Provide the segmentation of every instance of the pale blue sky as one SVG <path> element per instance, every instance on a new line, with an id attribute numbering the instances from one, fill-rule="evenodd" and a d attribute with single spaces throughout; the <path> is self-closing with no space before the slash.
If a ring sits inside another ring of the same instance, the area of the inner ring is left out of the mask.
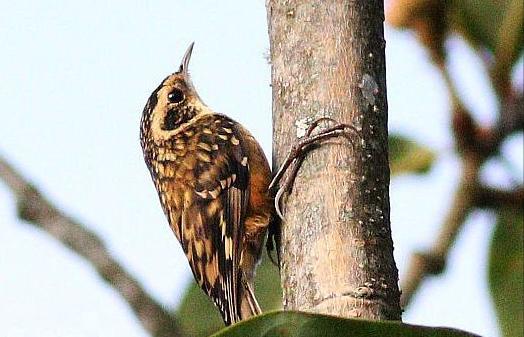
<path id="1" fill-rule="evenodd" d="M 271 148 L 271 97 L 265 3 L 259 0 L 222 2 L 206 1 L 92 1 L 88 4 L 68 1 L 0 1 L 0 100 L 2 104 L 0 128 L 0 152 L 35 182 L 54 202 L 102 236 L 112 252 L 145 286 L 161 302 L 170 306 L 178 302 L 185 285 L 192 280 L 186 261 L 163 216 L 143 161 L 138 139 L 138 127 L 142 109 L 150 93 L 167 74 L 174 71 L 188 44 L 196 40 L 191 66 L 193 81 L 201 96 L 210 107 L 243 123 L 261 142 L 268 156 Z M 147 335 L 121 299 L 99 279 L 88 264 L 43 233 L 17 220 L 12 195 L 0 184 L 0 324 L 4 337 L 24 336 L 61 337 L 115 336 L 142 337 Z M 390 130 L 403 132 L 443 153 L 428 177 L 401 177 L 393 180 L 391 187 L 393 230 L 397 263 L 402 276 L 410 253 L 431 243 L 449 205 L 458 174 L 450 133 L 447 95 L 441 79 L 412 35 L 386 29 Z M 491 229 L 492 215 L 480 211 L 472 216 L 451 255 L 448 271 L 444 276 L 427 281 L 404 316 L 406 322 L 462 328 L 488 336 L 498 336 L 485 278 L 486 249 Z M 454 39 L 448 44 L 452 52 L 452 69 L 460 71 L 459 86 L 477 117 L 486 124 L 494 120 L 495 100 L 485 82 L 480 63 L 460 40 Z M 516 173 L 522 171 L 522 136 L 517 136 L 505 148 Z M 508 184 L 508 177 L 496 162 L 484 175 L 496 184 Z"/>

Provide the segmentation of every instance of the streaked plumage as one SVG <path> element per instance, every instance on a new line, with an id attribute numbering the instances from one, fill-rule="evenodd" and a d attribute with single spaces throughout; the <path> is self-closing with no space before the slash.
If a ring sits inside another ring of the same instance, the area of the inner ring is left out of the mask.
<path id="1" fill-rule="evenodd" d="M 187 257 L 196 281 L 211 298 L 219 309 L 227 325 L 261 312 L 253 293 L 253 281 L 255 269 L 260 257 L 272 209 L 272 201 L 268 192 L 271 175 L 268 163 L 259 145 L 246 129 L 225 115 L 215 113 L 201 101 L 190 80 L 187 68 L 192 49 L 192 44 L 185 55 L 179 70 L 165 79 L 152 93 L 143 111 L 140 134 L 144 157 L 159 195 L 160 201 L 171 228 L 180 242 Z"/>

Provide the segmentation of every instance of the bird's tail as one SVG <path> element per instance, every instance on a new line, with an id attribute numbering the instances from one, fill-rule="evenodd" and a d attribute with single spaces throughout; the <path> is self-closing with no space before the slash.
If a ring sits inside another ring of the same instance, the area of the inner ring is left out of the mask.
<path id="1" fill-rule="evenodd" d="M 248 281 L 242 280 L 242 286 L 240 308 L 240 312 L 241 320 L 248 319 L 250 317 L 261 314 L 262 312 L 254 294 L 253 288 Z"/>

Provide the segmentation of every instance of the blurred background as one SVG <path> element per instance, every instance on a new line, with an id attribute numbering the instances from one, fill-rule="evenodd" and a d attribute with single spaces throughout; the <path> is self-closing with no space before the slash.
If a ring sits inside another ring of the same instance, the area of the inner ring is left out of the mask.
<path id="1" fill-rule="evenodd" d="M 245 125 L 261 143 L 267 155 L 271 156 L 271 99 L 269 54 L 265 2 L 259 1 L 201 1 L 94 1 L 87 3 L 64 1 L 0 1 L 0 103 L 0 176 L 5 180 L 9 169 L 15 169 L 36 187 L 53 205 L 102 239 L 108 252 L 143 289 L 148 300 L 159 302 L 162 309 L 175 315 L 189 336 L 203 336 L 222 326 L 217 315 L 194 287 L 188 264 L 163 215 L 143 159 L 138 139 L 139 119 L 148 96 L 166 75 L 175 71 L 189 42 L 196 41 L 190 68 L 193 81 L 204 101 L 216 111 L 225 113 Z M 517 336 L 522 330 L 522 257 L 523 112 L 522 1 L 471 1 L 387 0 L 386 48 L 392 178 L 391 189 L 392 227 L 396 260 L 401 280 L 415 285 L 406 300 L 403 321 L 414 324 L 455 327 L 487 336 Z M 115 336 L 144 337 L 150 335 L 126 297 L 98 275 L 91 263 L 34 223 L 19 220 L 15 196 L 7 184 L 0 183 L 0 324 L 3 336 Z M 261 267 L 259 288 L 265 309 L 277 308 L 280 296 L 276 269 L 266 263 Z M 417 270 L 421 276 L 434 273 L 417 284 Z"/>

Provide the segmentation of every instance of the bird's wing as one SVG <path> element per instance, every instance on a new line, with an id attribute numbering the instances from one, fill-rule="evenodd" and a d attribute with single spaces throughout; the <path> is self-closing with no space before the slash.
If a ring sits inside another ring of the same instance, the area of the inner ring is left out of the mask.
<path id="1" fill-rule="evenodd" d="M 228 325 L 240 320 L 240 297 L 241 277 L 239 269 L 244 231 L 244 223 L 249 196 L 249 170 L 247 154 L 240 141 L 241 135 L 233 122 L 224 116 L 219 115 L 196 129 L 196 138 L 191 156 L 197 159 L 192 170 L 195 176 L 192 193 L 187 193 L 184 200 L 185 206 L 182 211 L 179 231 L 183 247 L 190 263 L 195 278 L 204 291 L 210 296 L 220 310 L 224 320 Z"/>

